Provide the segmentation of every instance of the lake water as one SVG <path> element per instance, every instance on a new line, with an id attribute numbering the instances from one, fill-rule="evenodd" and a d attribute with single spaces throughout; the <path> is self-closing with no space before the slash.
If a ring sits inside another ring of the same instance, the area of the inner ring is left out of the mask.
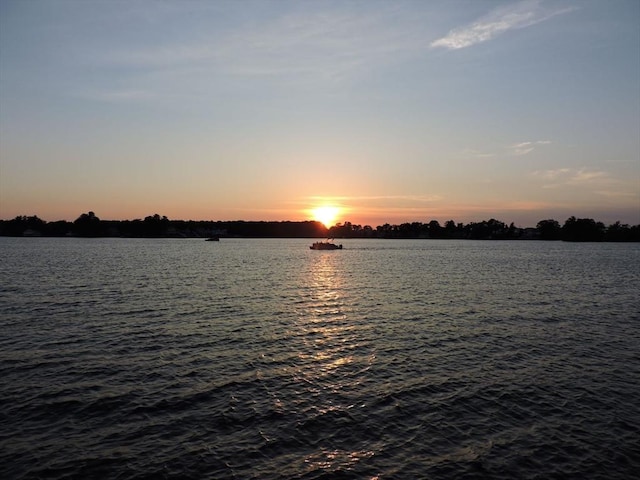
<path id="1" fill-rule="evenodd" d="M 311 240 L 222 239 L 219 243 L 192 239 L 90 239 L 0 238 L 0 477 L 4 479 L 133 478 L 254 479 L 446 479 L 454 478 L 595 479 L 637 478 L 640 463 L 640 244 L 579 244 L 552 242 L 345 240 L 343 251 L 310 251 Z"/>

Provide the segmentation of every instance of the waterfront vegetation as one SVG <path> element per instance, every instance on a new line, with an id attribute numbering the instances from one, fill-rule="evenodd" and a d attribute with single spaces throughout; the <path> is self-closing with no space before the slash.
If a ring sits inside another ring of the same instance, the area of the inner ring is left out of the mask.
<path id="1" fill-rule="evenodd" d="M 0 236 L 95 237 L 164 238 L 197 238 L 213 236 L 230 237 L 281 238 L 371 238 L 416 239 L 536 240 L 593 241 L 635 242 L 640 241 L 640 225 L 631 226 L 617 222 L 608 226 L 601 222 L 588 218 L 569 217 L 563 224 L 553 219 L 540 220 L 535 227 L 523 228 L 494 219 L 478 222 L 460 223 L 450 220 L 441 225 L 437 220 L 397 224 L 386 224 L 376 227 L 356 225 L 349 222 L 339 223 L 329 228 L 317 221 L 216 221 L 172 220 L 157 214 L 134 220 L 102 220 L 92 212 L 82 214 L 73 222 L 63 220 L 48 222 L 36 216 L 18 216 L 11 220 L 0 220 Z"/>

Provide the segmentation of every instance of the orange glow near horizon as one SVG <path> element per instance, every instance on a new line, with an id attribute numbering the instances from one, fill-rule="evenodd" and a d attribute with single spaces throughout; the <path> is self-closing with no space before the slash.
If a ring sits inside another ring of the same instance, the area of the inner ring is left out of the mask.
<path id="1" fill-rule="evenodd" d="M 341 208 L 334 206 L 325 205 L 323 206 L 316 207 L 311 210 L 311 214 L 314 220 L 318 221 L 324 224 L 328 229 L 335 224 L 336 220 L 341 212 Z"/>

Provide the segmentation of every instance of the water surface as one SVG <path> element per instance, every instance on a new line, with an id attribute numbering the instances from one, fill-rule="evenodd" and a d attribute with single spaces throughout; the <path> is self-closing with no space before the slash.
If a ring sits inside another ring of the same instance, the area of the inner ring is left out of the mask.
<path id="1" fill-rule="evenodd" d="M 310 251 L 307 240 L 199 240 L 0 238 L 0 473 L 3 478 L 213 478 L 217 479 L 596 478 L 633 478 L 640 465 L 640 245 L 513 241 L 507 242 L 380 240 L 345 240 L 341 251 Z"/>

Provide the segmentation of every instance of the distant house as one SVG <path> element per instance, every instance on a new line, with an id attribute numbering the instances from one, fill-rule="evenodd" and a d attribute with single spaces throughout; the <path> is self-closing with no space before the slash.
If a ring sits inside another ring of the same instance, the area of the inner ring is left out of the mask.
<path id="1" fill-rule="evenodd" d="M 41 232 L 37 230 L 31 229 L 27 229 L 23 231 L 22 235 L 25 237 L 39 237 L 41 236 Z"/>

